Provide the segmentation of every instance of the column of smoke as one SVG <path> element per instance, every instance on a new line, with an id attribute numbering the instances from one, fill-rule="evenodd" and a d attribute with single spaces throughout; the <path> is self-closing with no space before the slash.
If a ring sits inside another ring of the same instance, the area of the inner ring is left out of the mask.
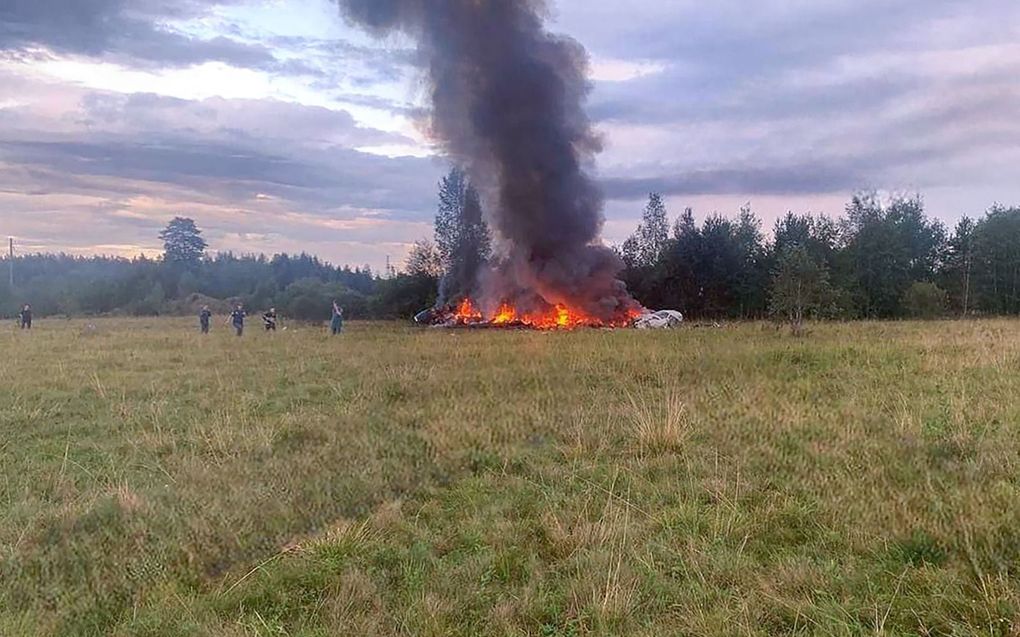
<path id="1" fill-rule="evenodd" d="M 588 90 L 586 52 L 576 41 L 548 34 L 543 25 L 545 6 L 541 0 L 337 0 L 346 18 L 379 34 L 400 30 L 414 38 L 427 73 L 432 102 L 431 131 L 454 162 L 463 165 L 484 194 L 500 248 L 494 266 L 481 277 L 476 297 L 489 308 L 507 299 L 526 312 L 561 303 L 581 309 L 604 320 L 614 320 L 637 306 L 617 277 L 623 265 L 613 251 L 600 244 L 603 199 L 600 190 L 586 172 L 601 146 L 582 107 Z"/>

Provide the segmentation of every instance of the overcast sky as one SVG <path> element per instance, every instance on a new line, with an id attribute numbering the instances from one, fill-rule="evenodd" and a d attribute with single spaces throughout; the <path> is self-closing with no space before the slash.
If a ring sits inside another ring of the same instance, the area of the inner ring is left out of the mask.
<path id="1" fill-rule="evenodd" d="M 174 215 L 192 216 L 205 230 L 211 249 L 245 252 L 309 251 L 336 263 L 383 265 L 388 254 L 399 265 L 413 241 L 430 235 L 437 179 L 448 167 L 416 124 L 423 102 L 410 43 L 395 37 L 379 43 L 344 25 L 330 0 L 0 0 L 0 234 L 15 235 L 22 250 L 129 255 L 159 253 L 158 230 Z M 578 39 L 591 52 L 593 91 L 588 107 L 606 141 L 597 171 L 607 193 L 605 239 L 618 243 L 633 229 L 649 190 L 665 193 L 672 214 L 692 205 L 700 218 L 712 212 L 732 214 L 747 201 L 768 224 L 786 210 L 839 214 L 852 191 L 863 189 L 924 194 L 930 213 L 950 223 L 964 214 L 978 216 L 995 202 L 1020 204 L 1020 1 L 1004 0 L 551 0 L 552 29 Z"/>

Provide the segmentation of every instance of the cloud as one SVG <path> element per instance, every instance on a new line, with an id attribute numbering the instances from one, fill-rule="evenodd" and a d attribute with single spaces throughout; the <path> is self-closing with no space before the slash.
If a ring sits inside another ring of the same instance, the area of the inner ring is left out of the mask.
<path id="1" fill-rule="evenodd" d="M 355 147 L 411 143 L 404 136 L 360 125 L 347 111 L 271 100 L 231 100 L 219 98 L 191 101 L 146 94 L 127 95 L 84 90 L 54 91 L 50 84 L 19 79 L 19 101 L 0 108 L 0 210 L 19 210 L 18 216 L 3 214 L 8 230 L 41 248 L 79 250 L 88 245 L 156 246 L 155 233 L 173 214 L 187 214 L 199 220 L 212 240 L 235 249 L 242 234 L 254 232 L 265 235 L 259 244 L 272 252 L 305 239 L 320 254 L 335 261 L 379 265 L 387 254 L 402 255 L 392 244 L 408 244 L 427 234 L 434 207 L 435 185 L 444 166 L 435 160 L 410 157 L 387 157 L 359 151 Z M 373 244 L 378 244 L 376 257 L 367 258 Z"/>
<path id="2" fill-rule="evenodd" d="M 150 94 L 129 94 L 97 93 L 84 96 L 80 106 L 81 123 L 89 129 L 126 135 L 151 135 L 166 131 L 198 140 L 235 140 L 274 148 L 281 139 L 312 148 L 328 148 L 334 146 L 352 147 L 389 144 L 410 144 L 414 141 L 398 133 L 386 132 L 362 126 L 347 111 L 270 99 L 227 99 L 216 97 L 198 101 L 180 99 Z"/>
<path id="3" fill-rule="evenodd" d="M 29 169 L 37 191 L 47 192 L 61 189 L 71 192 L 88 192 L 88 177 L 118 178 L 130 182 L 170 184 L 215 195 L 233 201 L 249 199 L 259 193 L 322 213 L 331 213 L 342 205 L 356 204 L 360 207 L 385 210 L 391 215 L 410 217 L 425 214 L 430 209 L 434 179 L 420 177 L 432 174 L 436 167 L 431 161 L 414 158 L 391 159 L 347 149 L 333 149 L 326 155 L 318 152 L 304 157 L 281 153 L 275 154 L 239 145 L 190 142 L 170 139 L 148 142 L 131 142 L 111 139 L 106 141 L 28 142 L 0 142 L 0 160 Z M 16 186 L 23 178 L 12 179 L 7 185 L 0 176 L 0 185 Z"/>
<path id="4" fill-rule="evenodd" d="M 667 3 L 639 0 L 628 5 L 629 20 L 610 19 L 619 11 L 608 3 L 563 3 L 560 24 L 592 47 L 595 57 L 628 58 L 662 70 L 596 83 L 590 110 L 607 136 L 607 151 L 601 159 L 608 196 L 633 199 L 652 189 L 678 195 L 754 195 L 847 193 L 858 188 L 921 189 L 969 188 L 978 210 L 999 198 L 1017 195 L 1017 188 L 1001 175 L 1001 167 L 1020 161 L 1020 127 L 1014 114 L 1020 110 L 1020 88 L 1013 78 L 1020 76 L 1020 5 L 1006 0 L 907 0 L 895 4 L 870 0 L 810 2 L 770 0 L 752 4 L 728 0 L 708 5 L 682 0 Z"/>
<path id="5" fill-rule="evenodd" d="M 345 31 L 327 0 L 269 4 L 254 0 L 0 0 L 0 210 L 5 222 L 17 232 L 57 246 L 146 246 L 167 215 L 181 210 L 205 221 L 210 237 L 234 249 L 310 249 L 338 261 L 382 263 L 383 255 L 428 232 L 442 160 L 382 155 L 384 149 L 423 148 L 411 123 L 423 120 L 416 54 L 403 39 L 379 42 Z M 592 53 L 593 89 L 589 111 L 607 140 L 598 166 L 609 201 L 609 225 L 617 235 L 641 209 L 637 201 L 654 189 L 672 197 L 671 204 L 766 201 L 770 211 L 789 205 L 831 207 L 855 189 L 921 190 L 936 215 L 977 214 L 993 202 L 1020 199 L 1015 167 L 1020 159 L 1020 5 L 1012 0 L 721 0 L 708 4 L 694 0 L 559 0 L 553 4 L 557 28 L 580 40 Z M 202 91 L 180 90 L 193 78 Z"/>
<path id="6" fill-rule="evenodd" d="M 319 70 L 298 60 L 280 60 L 268 45 L 243 41 L 222 35 L 209 38 L 194 37 L 174 27 L 175 21 L 199 18 L 218 6 L 236 4 L 241 0 L 179 0 L 168 2 L 157 0 L 5 0 L 0 6 L 0 49 L 12 52 L 31 52 L 41 49 L 60 55 L 81 55 L 140 66 L 171 67 L 191 66 L 207 62 L 221 62 L 239 67 L 295 74 L 320 74 Z"/>
<path id="7" fill-rule="evenodd" d="M 785 167 L 726 168 L 711 170 L 698 170 L 675 175 L 660 175 L 649 177 L 609 177 L 602 182 L 608 197 L 612 199 L 633 200 L 645 198 L 653 191 L 667 196 L 744 193 L 753 193 L 766 195 L 783 194 L 789 195 L 826 193 L 850 190 L 861 187 L 866 183 L 866 179 L 851 167 L 845 166 L 794 165 Z"/>

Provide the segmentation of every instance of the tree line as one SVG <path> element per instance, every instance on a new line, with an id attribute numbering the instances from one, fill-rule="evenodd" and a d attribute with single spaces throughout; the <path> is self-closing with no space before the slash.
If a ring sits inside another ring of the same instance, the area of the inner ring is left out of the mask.
<path id="1" fill-rule="evenodd" d="M 926 216 L 921 197 L 896 197 L 884 203 L 875 193 L 855 194 L 840 217 L 789 213 L 774 224 L 770 237 L 749 205 L 732 218 L 714 213 L 698 224 L 690 207 L 671 222 L 662 196 L 652 193 L 636 231 L 617 249 L 625 266 L 622 276 L 635 298 L 649 308 L 679 309 L 693 319 L 782 317 L 796 326 L 806 318 L 885 318 L 1020 314 L 1020 208 L 992 207 L 981 219 L 962 218 L 950 233 L 942 223 Z M 165 248 L 161 259 L 36 254 L 15 258 L 16 287 L 0 281 L 0 314 L 13 317 L 23 303 L 31 303 L 37 315 L 148 315 L 193 313 L 204 303 L 222 312 L 238 301 L 251 309 L 275 307 L 284 315 L 299 320 L 327 320 L 334 298 L 352 318 L 405 318 L 440 301 L 455 301 L 468 292 L 491 254 L 493 239 L 485 221 L 479 194 L 464 173 L 455 169 L 440 181 L 433 239 L 416 243 L 402 271 L 381 276 L 367 267 L 334 266 L 308 254 L 242 255 L 222 252 L 210 257 L 201 231 L 192 219 L 177 217 L 159 234 Z"/>
<path id="2" fill-rule="evenodd" d="M 216 312 L 224 312 L 235 302 L 253 309 L 274 307 L 293 319 L 328 320 L 332 300 L 336 299 L 344 305 L 348 315 L 356 317 L 404 317 L 406 308 L 392 307 L 393 299 L 405 296 L 405 281 L 383 279 L 366 268 L 335 267 L 307 254 L 266 256 L 222 253 L 189 264 L 142 257 L 131 259 L 100 256 L 82 257 L 62 254 L 21 256 L 15 259 L 16 285 L 12 292 L 6 279 L 0 283 L 0 315 L 14 316 L 22 303 L 31 303 L 37 316 L 110 314 L 139 316 L 196 313 L 201 305 L 210 304 Z"/>
<path id="3" fill-rule="evenodd" d="M 381 275 L 368 268 L 336 267 L 309 254 L 239 255 L 224 251 L 210 257 L 202 231 L 192 218 L 176 217 L 158 234 L 165 249 L 160 259 L 141 257 L 131 259 L 103 256 L 80 257 L 63 254 L 36 254 L 15 258 L 16 285 L 12 290 L 5 280 L 0 283 L 0 316 L 15 316 L 23 303 L 31 303 L 37 316 L 108 315 L 156 316 L 196 313 L 206 303 L 215 311 L 226 312 L 237 302 L 252 310 L 273 307 L 290 319 L 318 321 L 329 318 L 333 299 L 342 305 L 348 318 L 390 319 L 410 317 L 436 303 L 438 297 L 455 298 L 464 295 L 490 255 L 491 235 L 483 217 L 480 196 L 463 172 L 455 168 L 440 181 L 433 241 L 418 241 L 403 269 Z"/>
<path id="4" fill-rule="evenodd" d="M 926 216 L 921 197 L 895 197 L 884 203 L 874 192 L 854 195 L 841 217 L 789 213 L 775 223 L 770 237 L 766 237 L 760 220 L 747 205 L 733 220 L 714 213 L 698 225 L 689 207 L 671 224 L 661 195 L 651 194 L 637 230 L 619 249 L 626 266 L 624 278 L 635 297 L 648 307 L 679 309 L 692 318 L 760 318 L 778 316 L 796 322 L 808 317 L 852 319 L 981 315 L 1015 315 L 1020 313 L 1020 208 L 994 205 L 981 219 L 962 218 L 951 232 L 939 221 Z"/>
<path id="5" fill-rule="evenodd" d="M 38 254 L 15 258 L 16 285 L 12 290 L 7 280 L 0 284 L 0 314 L 14 316 L 23 303 L 31 303 L 37 316 L 114 314 L 140 316 L 197 313 L 200 306 L 209 304 L 214 311 L 227 313 L 236 302 L 254 310 L 274 307 L 290 318 L 301 320 L 323 320 L 329 317 L 333 300 L 340 302 L 348 316 L 358 318 L 394 318 L 407 316 L 434 300 L 434 280 L 402 275 L 384 279 L 367 268 L 336 267 L 308 254 L 244 255 L 222 252 L 212 257 L 206 254 L 207 245 L 193 219 L 177 217 L 159 234 L 164 243 L 164 255 L 159 259 L 140 257 L 130 259 L 102 256 L 81 257 L 62 254 Z"/>

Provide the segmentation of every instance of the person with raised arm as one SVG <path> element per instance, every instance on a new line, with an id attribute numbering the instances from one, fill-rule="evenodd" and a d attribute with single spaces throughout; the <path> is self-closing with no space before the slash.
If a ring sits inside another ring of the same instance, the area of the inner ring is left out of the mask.
<path id="1" fill-rule="evenodd" d="M 332 306 L 331 332 L 333 336 L 340 334 L 343 328 L 343 309 L 338 304 L 336 300 L 334 300 Z"/>

